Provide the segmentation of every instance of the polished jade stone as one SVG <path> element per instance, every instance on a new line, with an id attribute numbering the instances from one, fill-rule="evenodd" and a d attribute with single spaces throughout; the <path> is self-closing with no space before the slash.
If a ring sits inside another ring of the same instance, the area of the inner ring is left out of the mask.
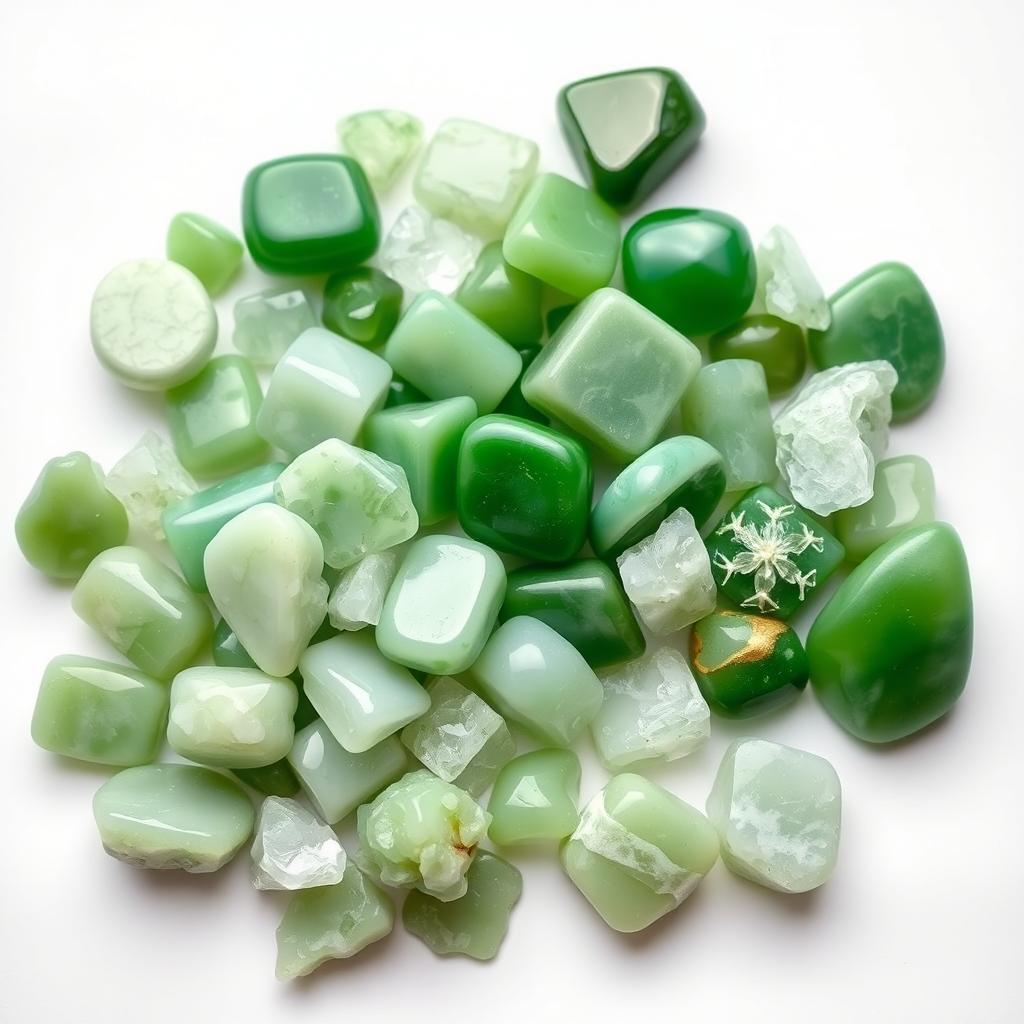
<path id="1" fill-rule="evenodd" d="M 845 285 L 830 298 L 832 323 L 826 330 L 809 332 L 810 353 L 816 367 L 826 368 L 853 362 L 885 360 L 892 364 L 899 378 L 892 395 L 893 417 L 896 422 L 910 418 L 930 403 L 938 388 L 944 369 L 945 355 L 943 331 L 933 302 L 924 285 L 912 269 L 901 263 L 889 262 L 872 267 Z"/>
<path id="2" fill-rule="evenodd" d="M 567 875 L 610 927 L 621 932 L 638 932 L 678 907 L 693 891 L 718 859 L 719 845 L 716 832 L 704 815 L 657 784 L 633 773 L 614 776 L 585 808 L 577 828 L 561 847 L 561 863 Z"/>
<path id="3" fill-rule="evenodd" d="M 933 472 L 927 461 L 918 456 L 908 455 L 883 460 L 876 465 L 872 497 L 863 505 L 837 511 L 834 521 L 837 537 L 843 544 L 849 561 L 860 562 L 880 546 L 907 529 L 932 522 L 935 517 L 935 486 Z"/>
<path id="4" fill-rule="evenodd" d="M 455 301 L 437 292 L 427 290 L 416 299 L 399 322 L 385 346 L 384 356 L 398 374 L 435 400 L 467 395 L 474 400 L 480 413 L 492 412 L 518 378 L 522 364 L 518 353 L 498 335 Z"/>
<path id="5" fill-rule="evenodd" d="M 269 453 L 269 447 L 256 428 L 256 419 L 262 400 L 260 384 L 252 365 L 245 358 L 235 355 L 224 355 L 211 360 L 197 376 L 167 393 L 167 412 L 169 429 L 176 453 L 187 470 L 199 477 L 221 476 L 246 469 L 264 460 Z"/>
<path id="6" fill-rule="evenodd" d="M 695 95 L 679 74 L 671 69 L 653 67 L 609 73 L 577 81 L 565 86 L 558 94 L 557 111 L 562 130 L 577 162 L 597 194 L 615 207 L 630 207 L 644 200 L 695 147 L 705 127 L 705 115 Z"/>
<path id="7" fill-rule="evenodd" d="M 75 613 L 143 672 L 162 680 L 168 679 L 191 664 L 208 645 L 212 634 L 213 622 L 209 609 L 178 575 L 148 552 L 128 545 L 105 550 L 95 558 L 75 586 L 71 601 Z"/>
<path id="8" fill-rule="evenodd" d="M 360 165 L 347 156 L 320 154 L 279 158 L 259 165 L 248 174 L 243 187 L 242 220 L 246 244 L 254 262 L 268 273 L 299 275 L 323 273 L 352 268 L 375 254 L 379 241 L 379 212 L 370 186 Z"/>
<path id="9" fill-rule="evenodd" d="M 294 737 L 293 716 L 297 706 L 297 690 L 292 680 L 272 677 L 256 669 L 199 666 L 178 673 L 171 686 L 167 736 L 171 748 L 187 759 L 213 767 L 244 768 L 264 767 L 280 760 L 291 750 Z"/>
<path id="10" fill-rule="evenodd" d="M 433 535 L 420 537 L 410 546 L 397 576 L 388 593 L 376 632 L 377 645 L 387 658 L 414 669 L 438 675 L 456 674 L 466 670 L 477 658 L 493 628 L 505 592 L 506 574 L 502 561 L 494 551 L 480 543 L 455 536 Z"/>
<path id="11" fill-rule="evenodd" d="M 251 836 L 255 815 L 249 798 L 236 782 L 207 768 L 180 764 L 161 764 L 128 768 L 114 776 L 95 793 L 93 811 L 103 847 L 110 855 L 135 867 L 158 869 L 181 869 L 195 874 L 215 871 L 231 860 Z"/>
<path id="12" fill-rule="evenodd" d="M 15 517 L 15 533 L 17 542 L 26 560 L 37 569 L 49 576 L 60 579 L 76 580 L 96 556 L 105 549 L 122 544 L 127 537 L 129 522 L 124 507 L 105 487 L 102 469 L 83 452 L 74 452 L 48 460 Z"/>
<path id="13" fill-rule="evenodd" d="M 720 593 L 740 608 L 784 620 L 790 618 L 804 602 L 813 599 L 815 588 L 822 586 L 844 559 L 844 548 L 823 525 L 769 487 L 763 486 L 750 491 L 734 505 L 706 540 L 714 576 Z"/>
<path id="14" fill-rule="evenodd" d="M 753 314 L 712 335 L 708 342 L 708 353 L 712 362 L 727 360 L 751 360 L 760 364 L 765 374 L 769 396 L 774 399 L 793 389 L 803 378 L 807 363 L 806 344 L 801 327 L 770 314 Z"/>
<path id="15" fill-rule="evenodd" d="M 308 297 L 301 288 L 272 288 L 240 299 L 234 305 L 234 347 L 254 365 L 271 367 L 277 364 L 293 341 L 308 328 L 316 326 L 318 322 Z"/>
<path id="16" fill-rule="evenodd" d="M 156 757 L 162 740 L 168 705 L 168 688 L 159 681 L 123 665 L 75 655 L 62 655 L 51 660 L 44 671 L 31 722 L 31 737 L 38 746 L 54 753 L 92 763 L 127 767 L 148 763 Z"/>
<path id="17" fill-rule="evenodd" d="M 371 347 L 379 346 L 387 340 L 399 319 L 403 295 L 401 286 L 381 271 L 371 267 L 360 267 L 331 275 L 324 284 L 322 320 L 325 327 L 357 343 Z"/>
<path id="18" fill-rule="evenodd" d="M 501 242 L 492 242 L 483 249 L 474 267 L 461 285 L 455 297 L 460 304 L 509 343 L 518 348 L 537 344 L 543 333 L 543 322 L 541 314 L 542 288 L 540 281 L 509 265 L 504 259 Z"/>
<path id="19" fill-rule="evenodd" d="M 493 786 L 488 807 L 493 819 L 487 835 L 497 845 L 516 845 L 563 839 L 574 830 L 579 820 L 578 806 L 581 774 L 579 758 L 570 749 L 544 748 L 521 755 L 508 762 L 501 770 Z"/>
<path id="20" fill-rule="evenodd" d="M 600 682 L 581 654 L 550 626 L 538 619 L 519 615 L 506 621 L 496 630 L 471 668 L 472 677 L 485 698 L 505 716 L 552 745 L 569 747 L 597 714 L 603 699 L 603 690 Z"/>
<path id="21" fill-rule="evenodd" d="M 238 780 L 265 796 L 292 797 L 300 792 L 300 785 L 287 761 L 282 759 L 269 765 L 253 768 L 236 768 L 231 772 Z"/>
<path id="22" fill-rule="evenodd" d="M 166 242 L 166 252 L 167 258 L 187 268 L 199 279 L 210 295 L 214 295 L 224 290 L 240 267 L 244 252 L 241 241 L 230 231 L 218 223 L 200 214 L 187 212 L 176 214 L 169 225 Z"/>
<path id="23" fill-rule="evenodd" d="M 747 312 L 754 297 L 756 284 L 756 260 L 750 237 L 741 223 L 727 214 L 711 210 L 689 209 L 664 209 L 645 215 L 630 228 L 623 242 L 623 276 L 627 293 L 683 334 L 699 335 L 719 330 L 733 323 Z"/>
<path id="24" fill-rule="evenodd" d="M 523 397 L 532 405 L 569 426 L 619 460 L 633 460 L 653 446 L 700 367 L 700 353 L 692 343 L 625 294 L 613 288 L 602 288 L 583 300 L 528 369 L 522 384 Z"/>
<path id="25" fill-rule="evenodd" d="M 805 688 L 809 673 L 808 659 L 799 637 L 791 627 L 775 619 L 731 610 L 719 610 L 696 623 L 690 635 L 690 660 L 698 685 L 712 711 L 726 718 L 746 718 L 759 715 L 785 705 L 796 699 Z"/>
<path id="26" fill-rule="evenodd" d="M 550 422 L 547 416 L 529 404 L 523 396 L 521 387 L 523 379 L 529 367 L 541 351 L 541 346 L 537 345 L 522 346 L 517 349 L 522 360 L 523 369 L 518 379 L 494 411 L 510 416 L 514 416 L 547 426 Z"/>
<path id="27" fill-rule="evenodd" d="M 724 463 L 727 491 L 740 491 L 756 485 L 774 481 L 779 473 L 775 464 L 776 445 L 765 373 L 759 362 L 745 359 L 730 359 L 703 366 L 687 390 L 682 401 L 682 422 L 684 430 L 704 439 L 721 454 Z"/>
<path id="28" fill-rule="evenodd" d="M 608 284 L 617 266 L 620 231 L 619 217 L 601 198 L 568 179 L 552 172 L 536 176 L 507 226 L 503 242 L 503 257 L 513 267 L 575 298 L 581 298 Z"/>
<path id="29" fill-rule="evenodd" d="M 166 539 L 190 587 L 199 592 L 205 592 L 207 588 L 204 567 L 205 549 L 223 526 L 241 512 L 256 505 L 273 501 L 274 482 L 285 467 L 280 463 L 272 463 L 247 470 L 190 496 L 171 506 L 163 513 L 162 524 Z"/>
<path id="30" fill-rule="evenodd" d="M 307 797 L 323 819 L 333 824 L 346 817 L 360 805 L 370 800 L 405 773 L 407 765 L 406 753 L 397 736 L 389 736 L 365 752 L 351 753 L 339 744 L 323 721 L 316 719 L 296 734 L 294 745 L 288 756 L 288 761 Z"/>
<path id="31" fill-rule="evenodd" d="M 919 731 L 949 711 L 964 689 L 971 662 L 973 626 L 972 593 L 967 561 L 957 532 L 946 523 L 938 522 L 906 530 L 873 552 L 845 579 L 814 622 L 807 639 L 811 682 L 818 700 L 841 726 L 858 738 L 877 743 L 894 741 Z"/>
<path id="32" fill-rule="evenodd" d="M 560 432 L 516 417 L 495 414 L 478 419 L 464 432 L 458 457 L 457 498 L 459 523 L 468 535 L 498 550 L 541 561 L 563 562 L 573 557 L 585 542 L 593 488 L 593 473 L 588 453 L 576 440 Z"/>
<path id="33" fill-rule="evenodd" d="M 663 520 L 680 507 L 689 511 L 698 529 L 702 527 L 717 506 L 724 492 L 726 480 L 722 456 L 710 445 L 699 437 L 677 436 L 660 442 L 629 465 L 613 480 L 592 510 L 590 522 L 590 540 L 595 553 L 605 559 L 614 559 L 629 547 L 655 532 Z"/>
<path id="34" fill-rule="evenodd" d="M 483 961 L 491 960 L 496 956 L 507 932 L 510 915 L 522 892 L 522 875 L 516 867 L 494 854 L 481 849 L 475 857 L 466 877 L 468 886 L 466 894 L 453 902 L 443 902 L 432 896 L 416 891 L 409 894 L 403 905 L 402 918 L 405 929 L 420 939 L 435 953 L 442 956 L 460 955 Z"/>
<path id="35" fill-rule="evenodd" d="M 357 112 L 342 119 L 337 124 L 338 140 L 343 151 L 360 163 L 374 189 L 380 192 L 389 190 L 422 142 L 422 123 L 410 114 L 396 110 L 380 109 Z"/>
<path id="36" fill-rule="evenodd" d="M 389 386 L 384 404 L 384 408 L 396 408 L 404 405 L 422 403 L 428 401 L 427 396 L 397 375 L 393 375 Z"/>
<path id="37" fill-rule="evenodd" d="M 500 613 L 502 622 L 517 616 L 527 616 L 544 622 L 572 644 L 593 668 L 603 667 L 638 657 L 645 652 L 645 640 L 617 576 L 609 566 L 596 559 L 583 559 L 558 567 L 527 566 L 509 573 L 505 598 Z"/>
<path id="38" fill-rule="evenodd" d="M 297 455 L 330 438 L 354 442 L 367 417 L 383 405 L 391 379 L 391 367 L 380 357 L 322 327 L 307 329 L 294 341 L 273 372 L 257 420 L 257 429 L 270 443 L 292 455 Z"/>

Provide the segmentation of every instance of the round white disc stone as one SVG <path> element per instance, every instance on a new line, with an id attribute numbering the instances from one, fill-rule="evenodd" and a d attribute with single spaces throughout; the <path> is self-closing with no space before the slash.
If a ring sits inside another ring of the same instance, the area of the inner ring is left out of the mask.
<path id="1" fill-rule="evenodd" d="M 119 264 L 101 281 L 93 297 L 90 316 L 91 339 L 97 356 L 106 369 L 126 386 L 141 390 L 165 390 L 187 381 L 201 370 L 212 354 L 217 336 L 217 320 L 214 308 L 202 284 L 190 271 L 175 263 L 159 259 L 138 259 Z"/>

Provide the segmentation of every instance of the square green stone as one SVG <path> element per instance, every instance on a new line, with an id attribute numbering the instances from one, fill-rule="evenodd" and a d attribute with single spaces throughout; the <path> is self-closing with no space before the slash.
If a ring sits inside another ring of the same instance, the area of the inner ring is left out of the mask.
<path id="1" fill-rule="evenodd" d="M 244 254 L 242 243 L 232 232 L 216 222 L 199 214 L 186 212 L 177 214 L 172 220 L 169 227 L 166 242 L 167 258 L 191 270 L 211 295 L 215 295 L 224 289 L 238 270 Z"/>
<path id="2" fill-rule="evenodd" d="M 488 808 L 493 820 L 488 832 L 489 838 L 499 845 L 514 845 L 559 840 L 571 834 L 579 820 L 578 804 L 581 778 L 581 767 L 578 756 L 570 750 L 547 748 L 528 752 L 513 759 L 503 767 L 494 783 Z"/>

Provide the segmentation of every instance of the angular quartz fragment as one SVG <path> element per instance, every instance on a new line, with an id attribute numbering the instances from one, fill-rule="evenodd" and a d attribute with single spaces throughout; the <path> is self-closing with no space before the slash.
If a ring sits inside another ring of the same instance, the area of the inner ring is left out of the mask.
<path id="1" fill-rule="evenodd" d="M 478 696 L 451 677 L 437 677 L 427 685 L 426 690 L 430 698 L 430 710 L 404 728 L 401 735 L 402 742 L 421 763 L 444 781 L 451 782 L 475 797 L 484 792 L 492 783 L 499 770 L 515 753 L 515 743 L 503 719 Z"/>
<path id="2" fill-rule="evenodd" d="M 768 313 L 807 329 L 825 330 L 831 322 L 831 312 L 823 291 L 792 235 L 780 226 L 773 226 L 759 244 L 756 251 L 757 271 L 757 299 Z"/>
<path id="3" fill-rule="evenodd" d="M 692 752 L 707 742 L 710 732 L 710 711 L 697 686 L 686 660 L 675 650 L 665 647 L 602 676 L 604 703 L 591 725 L 595 745 L 603 763 L 614 772 L 638 762 L 653 759 L 672 761 Z"/>
<path id="4" fill-rule="evenodd" d="M 383 242 L 377 258 L 381 268 L 410 294 L 432 290 L 448 296 L 454 293 L 475 264 L 483 243 L 449 221 L 432 217 L 420 207 L 410 205 L 400 213 Z"/>
<path id="5" fill-rule="evenodd" d="M 397 573 L 401 559 L 401 553 L 393 548 L 389 550 L 366 555 L 341 573 L 328 601 L 328 614 L 331 624 L 338 630 L 359 630 L 368 625 L 377 625 L 386 594 Z"/>
<path id="6" fill-rule="evenodd" d="M 796 502 L 820 516 L 865 503 L 872 495 L 875 464 L 887 448 L 892 410 L 891 397 L 898 376 L 890 363 L 880 360 L 838 366 L 815 374 L 777 416 L 774 426 L 777 443 L 777 464 Z"/>
<path id="7" fill-rule="evenodd" d="M 458 899 L 466 894 L 468 886 L 465 875 L 472 861 L 477 845 L 486 835 L 490 817 L 468 794 L 424 769 L 409 773 L 381 793 L 373 802 L 358 808 L 357 821 L 362 856 L 368 870 L 379 876 L 383 884 L 396 887 L 416 888 L 445 902 Z"/>
<path id="8" fill-rule="evenodd" d="M 238 300 L 234 307 L 234 326 L 233 343 L 235 348 L 256 366 L 275 366 L 294 340 L 307 329 L 317 325 L 316 317 L 306 292 L 296 288 L 265 290 Z"/>
<path id="9" fill-rule="evenodd" d="M 714 609 L 717 592 L 708 554 L 691 514 L 686 508 L 679 508 L 663 521 L 654 534 L 642 540 L 619 555 L 617 561 L 624 589 L 645 625 L 656 635 L 664 636 L 677 631 L 703 617 Z"/>
<path id="10" fill-rule="evenodd" d="M 573 751 L 549 748 L 532 751 L 515 758 L 503 767 L 494 783 L 488 807 L 493 819 L 487 836 L 498 845 L 512 845 L 562 839 L 574 830 L 579 820 L 578 806 L 581 772 L 580 760 Z"/>
<path id="11" fill-rule="evenodd" d="M 419 120 L 411 115 L 397 110 L 382 109 L 359 112 L 341 119 L 337 125 L 337 136 L 342 150 L 357 161 L 362 167 L 376 192 L 385 192 L 391 187 L 420 144 L 422 139 L 422 126 Z"/>
<path id="12" fill-rule="evenodd" d="M 271 796 L 264 800 L 259 811 L 251 854 L 251 877 L 254 887 L 261 890 L 295 890 L 335 885 L 341 882 L 346 868 L 346 853 L 333 830 L 295 800 Z"/>

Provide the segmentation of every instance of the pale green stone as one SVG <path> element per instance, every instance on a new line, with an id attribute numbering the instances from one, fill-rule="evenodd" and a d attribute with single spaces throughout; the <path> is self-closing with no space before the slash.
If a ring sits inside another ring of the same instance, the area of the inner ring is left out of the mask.
<path id="1" fill-rule="evenodd" d="M 284 677 L 296 669 L 299 657 L 324 619 L 329 589 L 323 578 L 323 548 L 317 533 L 304 520 L 278 505 L 266 503 L 250 507 L 227 522 L 208 545 L 204 555 L 204 571 L 211 599 L 258 667 L 269 674 Z"/>
<path id="2" fill-rule="evenodd" d="M 792 235 L 780 226 L 773 226 L 759 244 L 756 251 L 757 268 L 757 291 L 755 301 L 767 312 L 806 329 L 823 330 L 829 327 L 831 320 L 830 307 L 821 287 Z"/>
<path id="3" fill-rule="evenodd" d="M 838 854 L 841 812 L 841 786 L 832 764 L 817 755 L 767 740 L 746 738 L 734 741 L 726 751 L 707 802 L 707 812 L 720 837 L 723 860 L 733 872 L 769 888 L 788 893 L 803 893 L 824 884 L 833 872 Z"/>
<path id="4" fill-rule="evenodd" d="M 377 259 L 381 269 L 411 295 L 430 290 L 449 296 L 455 292 L 476 263 L 483 243 L 454 224 L 441 218 L 434 218 L 418 206 L 409 206 L 400 213 L 381 245 Z"/>
<path id="5" fill-rule="evenodd" d="M 354 564 L 366 555 L 385 550 L 413 537 L 420 526 L 403 468 L 333 437 L 300 455 L 281 472 L 274 485 L 275 501 L 310 524 L 322 541 L 325 562 L 333 568 L 342 569 Z"/>
<path id="6" fill-rule="evenodd" d="M 487 834 L 491 840 L 500 845 L 514 845 L 562 839 L 574 830 L 579 820 L 578 806 L 581 772 L 580 760 L 573 751 L 558 749 L 540 749 L 518 756 L 503 767 L 494 783 L 488 808 L 493 820 Z"/>
<path id="7" fill-rule="evenodd" d="M 401 552 L 393 548 L 386 551 L 366 555 L 340 574 L 328 601 L 328 614 L 332 627 L 344 631 L 353 631 L 361 629 L 368 625 L 377 625 L 386 594 L 396 575 L 401 562 Z"/>
<path id="8" fill-rule="evenodd" d="M 342 882 L 348 856 L 333 830 L 295 800 L 285 797 L 269 796 L 262 802 L 256 825 L 255 838 L 251 851 L 251 878 L 254 888 L 261 890 L 295 890 L 334 885 Z"/>
<path id="9" fill-rule="evenodd" d="M 234 305 L 234 326 L 233 343 L 236 350 L 258 366 L 275 366 L 292 343 L 308 328 L 316 326 L 318 322 L 308 297 L 300 288 L 270 289 L 239 299 Z"/>
<path id="10" fill-rule="evenodd" d="M 345 117 L 337 123 L 337 135 L 342 151 L 356 160 L 362 167 L 375 191 L 384 192 L 391 188 L 399 175 L 420 145 L 422 138 L 422 126 L 419 120 L 411 115 L 395 110 L 368 110 Z"/>

